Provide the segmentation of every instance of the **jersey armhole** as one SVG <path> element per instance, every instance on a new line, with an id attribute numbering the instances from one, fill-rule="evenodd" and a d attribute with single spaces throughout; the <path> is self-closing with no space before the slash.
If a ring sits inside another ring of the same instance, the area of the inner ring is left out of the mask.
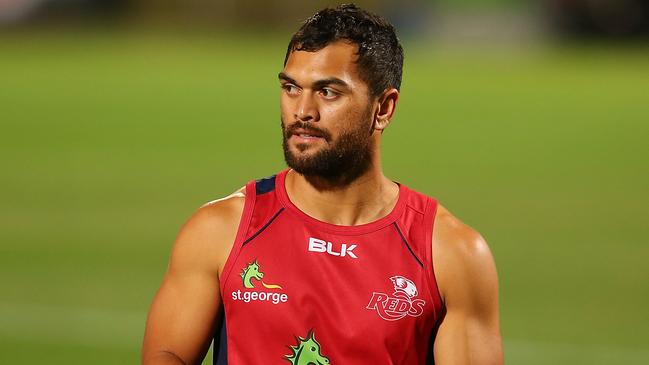
<path id="1" fill-rule="evenodd" d="M 220 284 L 221 294 L 223 292 L 225 285 L 229 277 L 234 263 L 240 252 L 252 218 L 256 197 L 255 181 L 247 182 L 245 189 L 245 198 L 244 207 L 238 227 L 236 236 L 231 250 L 224 266 L 221 276 Z"/>
<path id="2" fill-rule="evenodd" d="M 436 278 L 433 258 L 434 252 L 432 247 L 433 245 L 433 233 L 438 204 L 437 200 L 429 197 L 424 214 L 424 221 L 428 229 L 426 229 L 425 245 L 426 259 L 430 269 L 427 271 L 426 276 L 429 282 L 430 293 L 437 309 L 442 310 L 444 306 L 441 293 L 440 293 Z"/>

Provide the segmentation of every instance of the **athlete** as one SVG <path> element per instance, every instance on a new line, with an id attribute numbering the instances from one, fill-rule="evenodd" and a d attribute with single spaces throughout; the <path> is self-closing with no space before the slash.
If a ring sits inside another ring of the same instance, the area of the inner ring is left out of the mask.
<path id="1" fill-rule="evenodd" d="M 308 19 L 291 39 L 279 78 L 281 89 L 281 125 L 285 160 L 289 168 L 270 177 L 253 181 L 230 196 L 209 203 L 200 208 L 183 227 L 174 246 L 168 270 L 152 304 L 146 326 L 142 355 L 143 364 L 199 364 L 213 341 L 215 364 L 473 364 L 502 364 L 503 358 L 499 323 L 497 274 L 492 256 L 484 239 L 434 200 L 386 177 L 381 170 L 380 147 L 383 131 L 389 126 L 399 99 L 403 53 L 393 27 L 382 18 L 349 4 L 323 10 Z"/>

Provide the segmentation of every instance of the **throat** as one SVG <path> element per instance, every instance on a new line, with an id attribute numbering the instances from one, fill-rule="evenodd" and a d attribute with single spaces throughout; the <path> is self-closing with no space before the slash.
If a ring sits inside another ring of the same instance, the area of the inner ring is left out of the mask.
<path id="1" fill-rule="evenodd" d="M 325 223 L 343 226 L 356 226 L 374 222 L 390 214 L 397 204 L 399 197 L 399 186 L 382 175 L 377 178 L 371 177 L 364 179 L 358 179 L 351 184 L 343 186 L 337 185 L 335 187 L 330 185 L 325 188 L 318 184 L 313 184 L 311 179 L 290 171 L 286 180 L 286 188 L 290 201 L 302 212 L 315 219 Z"/>

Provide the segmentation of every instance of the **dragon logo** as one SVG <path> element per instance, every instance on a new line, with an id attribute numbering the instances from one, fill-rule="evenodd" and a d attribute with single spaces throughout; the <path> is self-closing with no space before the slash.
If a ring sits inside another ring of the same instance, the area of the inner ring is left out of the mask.
<path id="1" fill-rule="evenodd" d="M 315 334 L 311 331 L 309 331 L 306 338 L 296 337 L 297 346 L 290 346 L 292 353 L 291 355 L 286 355 L 284 358 L 294 365 L 310 365 L 308 364 L 322 365 L 331 364 L 328 358 L 321 354 L 320 344 L 315 340 Z"/>
<path id="2" fill-rule="evenodd" d="M 243 270 L 240 275 L 243 281 L 243 286 L 250 289 L 255 287 L 253 283 L 252 279 L 255 279 L 261 282 L 264 287 L 268 289 L 281 289 L 282 287 L 278 285 L 272 284 L 267 284 L 260 280 L 262 280 L 264 276 L 264 273 L 260 271 L 260 267 L 256 259 L 253 262 L 248 264 Z"/>

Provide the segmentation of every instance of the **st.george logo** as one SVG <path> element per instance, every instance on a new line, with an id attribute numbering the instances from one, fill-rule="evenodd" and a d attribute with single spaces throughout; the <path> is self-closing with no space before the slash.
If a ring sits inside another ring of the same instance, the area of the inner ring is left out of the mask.
<path id="1" fill-rule="evenodd" d="M 357 246 L 356 244 L 352 244 L 342 243 L 340 246 L 340 251 L 338 252 L 334 249 L 334 245 L 330 242 L 325 241 L 317 238 L 310 237 L 308 245 L 308 251 L 313 252 L 317 252 L 326 253 L 330 255 L 335 256 L 343 257 L 347 256 L 354 259 L 357 259 L 357 257 L 353 251 Z"/>
<path id="2" fill-rule="evenodd" d="M 288 294 L 276 291 L 284 289 L 280 285 L 274 284 L 268 284 L 263 281 L 264 273 L 260 270 L 260 266 L 257 260 L 254 260 L 243 269 L 240 275 L 242 279 L 244 290 L 233 291 L 231 294 L 234 301 L 240 301 L 247 303 L 259 301 L 260 302 L 269 302 L 276 305 L 276 304 L 285 303 L 288 301 Z M 260 282 L 265 289 L 273 289 L 272 291 L 264 290 L 248 290 L 251 289 L 257 289 L 255 282 Z"/>
<path id="3" fill-rule="evenodd" d="M 424 300 L 415 298 L 418 294 L 417 288 L 412 281 L 402 276 L 393 276 L 390 279 L 394 287 L 394 292 L 390 295 L 380 292 L 373 292 L 372 296 L 366 308 L 370 310 L 375 310 L 382 319 L 389 321 L 395 321 L 403 318 L 407 316 L 417 317 L 421 315 L 425 304 Z"/>

